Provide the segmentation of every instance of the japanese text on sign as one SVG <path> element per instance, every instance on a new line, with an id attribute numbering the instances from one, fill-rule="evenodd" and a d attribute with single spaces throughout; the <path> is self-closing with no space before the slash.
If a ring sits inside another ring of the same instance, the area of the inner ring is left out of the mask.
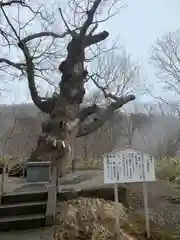
<path id="1" fill-rule="evenodd" d="M 107 183 L 113 183 L 138 182 L 155 181 L 155 177 L 154 158 L 152 157 L 140 152 L 125 152 L 121 152 L 104 156 L 104 182 Z"/>

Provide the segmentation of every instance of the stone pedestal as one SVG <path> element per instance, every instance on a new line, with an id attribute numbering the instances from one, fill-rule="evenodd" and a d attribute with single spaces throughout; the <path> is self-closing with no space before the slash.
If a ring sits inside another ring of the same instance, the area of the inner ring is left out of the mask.
<path id="1" fill-rule="evenodd" d="M 48 163 L 47 161 L 45 162 L 28 162 L 26 163 L 27 173 L 27 182 L 49 182 L 50 178 L 50 169 L 51 165 L 49 161 Z"/>

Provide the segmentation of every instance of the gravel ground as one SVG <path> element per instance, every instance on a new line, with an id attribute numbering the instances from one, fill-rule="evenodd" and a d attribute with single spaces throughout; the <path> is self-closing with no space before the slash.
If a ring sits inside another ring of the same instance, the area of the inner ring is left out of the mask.
<path id="1" fill-rule="evenodd" d="M 159 224 L 170 233 L 176 235 L 176 236 L 180 236 L 180 189 L 176 186 L 169 186 L 167 182 L 165 181 L 157 181 L 156 183 L 148 184 L 148 196 L 149 214 L 150 218 L 155 222 Z M 130 207 L 131 207 L 139 213 L 144 215 L 144 208 L 143 199 L 142 188 L 134 184 L 134 186 L 131 186 L 131 190 L 128 191 L 128 200 Z"/>

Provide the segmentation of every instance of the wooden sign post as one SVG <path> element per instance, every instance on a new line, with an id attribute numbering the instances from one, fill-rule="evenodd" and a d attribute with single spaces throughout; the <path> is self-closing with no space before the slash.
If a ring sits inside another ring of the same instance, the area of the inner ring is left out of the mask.
<path id="1" fill-rule="evenodd" d="M 116 227 L 117 233 L 120 232 L 119 220 L 118 199 L 118 188 L 117 183 L 143 183 L 144 206 L 145 214 L 146 228 L 147 236 L 149 238 L 151 237 L 150 230 L 148 205 L 147 182 L 155 181 L 155 166 L 153 157 L 143 153 L 140 151 L 136 151 L 130 148 L 131 149 L 126 149 L 122 151 L 117 152 L 113 152 L 108 154 L 103 155 L 104 161 L 104 184 L 114 184 L 114 190 L 116 209 L 117 209 L 116 214 Z"/>
<path id="2" fill-rule="evenodd" d="M 146 222 L 146 230 L 147 236 L 149 239 L 151 234 L 150 233 L 149 215 L 148 206 L 148 197 L 147 188 L 147 184 L 145 183 L 143 183 L 143 189 L 144 203 L 145 218 Z"/>
<path id="3" fill-rule="evenodd" d="M 116 229 L 117 237 L 120 233 L 120 229 L 119 220 L 120 217 L 119 214 L 118 203 L 119 205 L 118 192 L 118 185 L 116 184 L 114 184 L 114 189 L 115 203 L 115 208 L 116 222 Z"/>

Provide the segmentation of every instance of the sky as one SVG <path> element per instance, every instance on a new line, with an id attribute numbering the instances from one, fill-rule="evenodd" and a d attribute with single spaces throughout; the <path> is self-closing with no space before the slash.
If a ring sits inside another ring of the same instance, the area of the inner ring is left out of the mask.
<path id="1" fill-rule="evenodd" d="M 166 33 L 174 31 L 180 27 L 180 16 L 179 12 L 180 6 L 180 0 L 131 0 L 125 1 L 128 6 L 124 9 L 115 17 L 108 22 L 105 26 L 108 31 L 109 31 L 111 36 L 116 36 L 118 32 L 120 36 L 119 41 L 123 45 L 128 52 L 132 54 L 133 59 L 138 61 L 140 64 L 142 73 L 148 77 L 148 82 L 155 85 L 157 81 L 155 73 L 155 68 L 150 64 L 148 59 L 152 44 L 155 42 L 158 37 L 162 37 Z M 7 93 L 3 92 L 0 98 L 1 104 L 8 104 L 15 103 L 30 102 L 30 98 L 28 92 L 27 85 L 24 81 L 24 83 L 9 83 L 7 87 L 11 90 Z M 154 92 L 157 96 L 162 94 L 160 87 L 157 87 Z M 140 99 L 147 100 L 148 98 L 144 96 Z"/>

